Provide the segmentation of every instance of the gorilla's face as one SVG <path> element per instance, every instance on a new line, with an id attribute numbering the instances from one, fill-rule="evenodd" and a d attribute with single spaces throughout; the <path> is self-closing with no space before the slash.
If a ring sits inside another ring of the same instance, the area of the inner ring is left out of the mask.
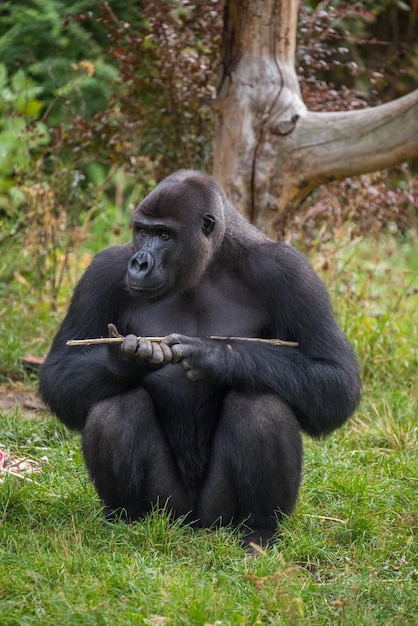
<path id="1" fill-rule="evenodd" d="M 170 296 L 176 292 L 193 288 L 200 281 L 212 258 L 223 232 L 219 224 L 219 198 L 209 189 L 202 190 L 207 192 L 202 195 L 201 182 L 187 177 L 183 180 L 170 177 L 157 187 L 136 209 L 133 216 L 133 244 L 135 252 L 128 264 L 126 279 L 127 288 L 133 296 L 138 296 L 152 300 Z M 218 212 L 218 219 L 213 216 Z"/>
<path id="2" fill-rule="evenodd" d="M 141 294 L 148 298 L 154 298 L 172 291 L 174 279 L 176 275 L 176 268 L 179 264 L 179 250 L 178 235 L 174 229 L 168 227 L 167 223 L 162 224 L 152 220 L 142 218 L 139 216 L 133 220 L 133 239 L 134 247 L 136 251 L 129 261 L 126 280 L 128 289 L 132 292 Z"/>

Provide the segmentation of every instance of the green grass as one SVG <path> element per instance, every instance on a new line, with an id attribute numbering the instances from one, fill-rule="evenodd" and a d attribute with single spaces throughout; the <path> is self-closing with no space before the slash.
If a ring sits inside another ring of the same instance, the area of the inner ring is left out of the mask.
<path id="1" fill-rule="evenodd" d="M 323 274 L 330 287 L 338 317 L 356 347 L 363 369 L 364 388 L 362 404 L 354 419 L 324 441 L 305 440 L 305 467 L 299 502 L 294 515 L 283 523 L 278 543 L 256 558 L 244 553 L 237 537 L 227 529 L 214 532 L 194 531 L 156 512 L 138 524 L 105 524 L 101 507 L 83 466 L 79 439 L 46 414 L 41 419 L 25 419 L 19 409 L 0 415 L 0 447 L 37 461 L 42 470 L 29 480 L 7 475 L 0 487 L 0 625 L 123 625 L 128 624 L 231 625 L 273 624 L 278 625 L 413 625 L 417 624 L 418 540 L 417 304 L 416 283 L 417 255 L 412 245 L 387 240 L 380 243 L 364 242 L 336 250 L 324 250 L 313 259 L 316 267 L 327 266 Z M 9 363 L 6 378 L 18 377 L 18 350 L 43 352 L 58 320 L 48 321 L 45 311 L 33 316 L 36 333 L 26 331 L 21 305 L 10 309 L 8 319 L 0 318 L 6 333 L 14 331 L 15 340 L 1 348 Z"/>

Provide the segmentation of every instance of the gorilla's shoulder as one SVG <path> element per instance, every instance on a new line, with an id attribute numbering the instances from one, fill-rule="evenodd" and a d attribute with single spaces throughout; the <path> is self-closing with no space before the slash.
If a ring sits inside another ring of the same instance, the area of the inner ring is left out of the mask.
<path id="1" fill-rule="evenodd" d="M 312 267 L 307 257 L 300 251 L 288 244 L 280 242 L 268 241 L 251 249 L 245 261 L 244 274 L 260 295 L 265 294 L 268 299 L 275 298 L 283 299 L 285 293 L 294 295 L 303 293 L 322 297 L 327 301 L 327 297 L 321 280 Z"/>
<path id="2" fill-rule="evenodd" d="M 248 259 L 252 266 L 260 270 L 261 273 L 267 276 L 277 274 L 284 276 L 290 274 L 296 275 L 301 272 L 304 273 L 310 270 L 310 265 L 306 256 L 302 253 L 292 246 L 286 243 L 268 240 L 260 245 L 254 246 L 251 251 Z"/>

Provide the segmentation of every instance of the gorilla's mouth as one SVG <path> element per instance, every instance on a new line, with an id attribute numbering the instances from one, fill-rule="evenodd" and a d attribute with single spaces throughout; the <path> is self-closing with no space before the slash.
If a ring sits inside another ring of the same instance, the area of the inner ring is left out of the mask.
<path id="1" fill-rule="evenodd" d="M 129 290 L 131 290 L 139 292 L 154 292 L 159 290 L 163 287 L 163 283 L 154 286 L 154 285 L 147 286 L 135 284 L 131 282 L 127 282 L 127 286 Z"/>
<path id="2" fill-rule="evenodd" d="M 164 294 L 164 283 L 160 283 L 156 285 L 143 285 L 130 281 L 126 283 L 127 290 L 134 296 L 139 296 L 141 295 L 150 299 L 153 299 L 160 296 L 160 295 Z"/>

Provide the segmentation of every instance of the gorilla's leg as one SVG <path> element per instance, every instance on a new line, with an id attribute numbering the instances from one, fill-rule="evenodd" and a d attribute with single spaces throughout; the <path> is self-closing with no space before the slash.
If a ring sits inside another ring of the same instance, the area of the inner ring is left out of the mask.
<path id="1" fill-rule="evenodd" d="M 180 479 L 167 442 L 156 418 L 152 399 L 142 387 L 97 403 L 91 410 L 82 433 L 83 451 L 86 465 L 97 490 L 109 513 L 120 514 L 129 521 L 141 518 L 156 505 L 173 510 L 178 515 L 186 515 L 192 508 L 191 501 Z"/>
<path id="2" fill-rule="evenodd" d="M 292 512 L 296 501 L 300 482 L 302 465 L 302 444 L 297 420 L 289 407 L 276 396 L 245 394 L 230 392 L 225 402 L 215 438 L 207 477 L 200 501 L 198 512 L 202 524 L 206 527 L 217 522 L 237 524 L 243 522 L 252 529 L 251 535 L 246 538 L 246 542 L 266 543 L 276 531 L 277 519 Z"/>

